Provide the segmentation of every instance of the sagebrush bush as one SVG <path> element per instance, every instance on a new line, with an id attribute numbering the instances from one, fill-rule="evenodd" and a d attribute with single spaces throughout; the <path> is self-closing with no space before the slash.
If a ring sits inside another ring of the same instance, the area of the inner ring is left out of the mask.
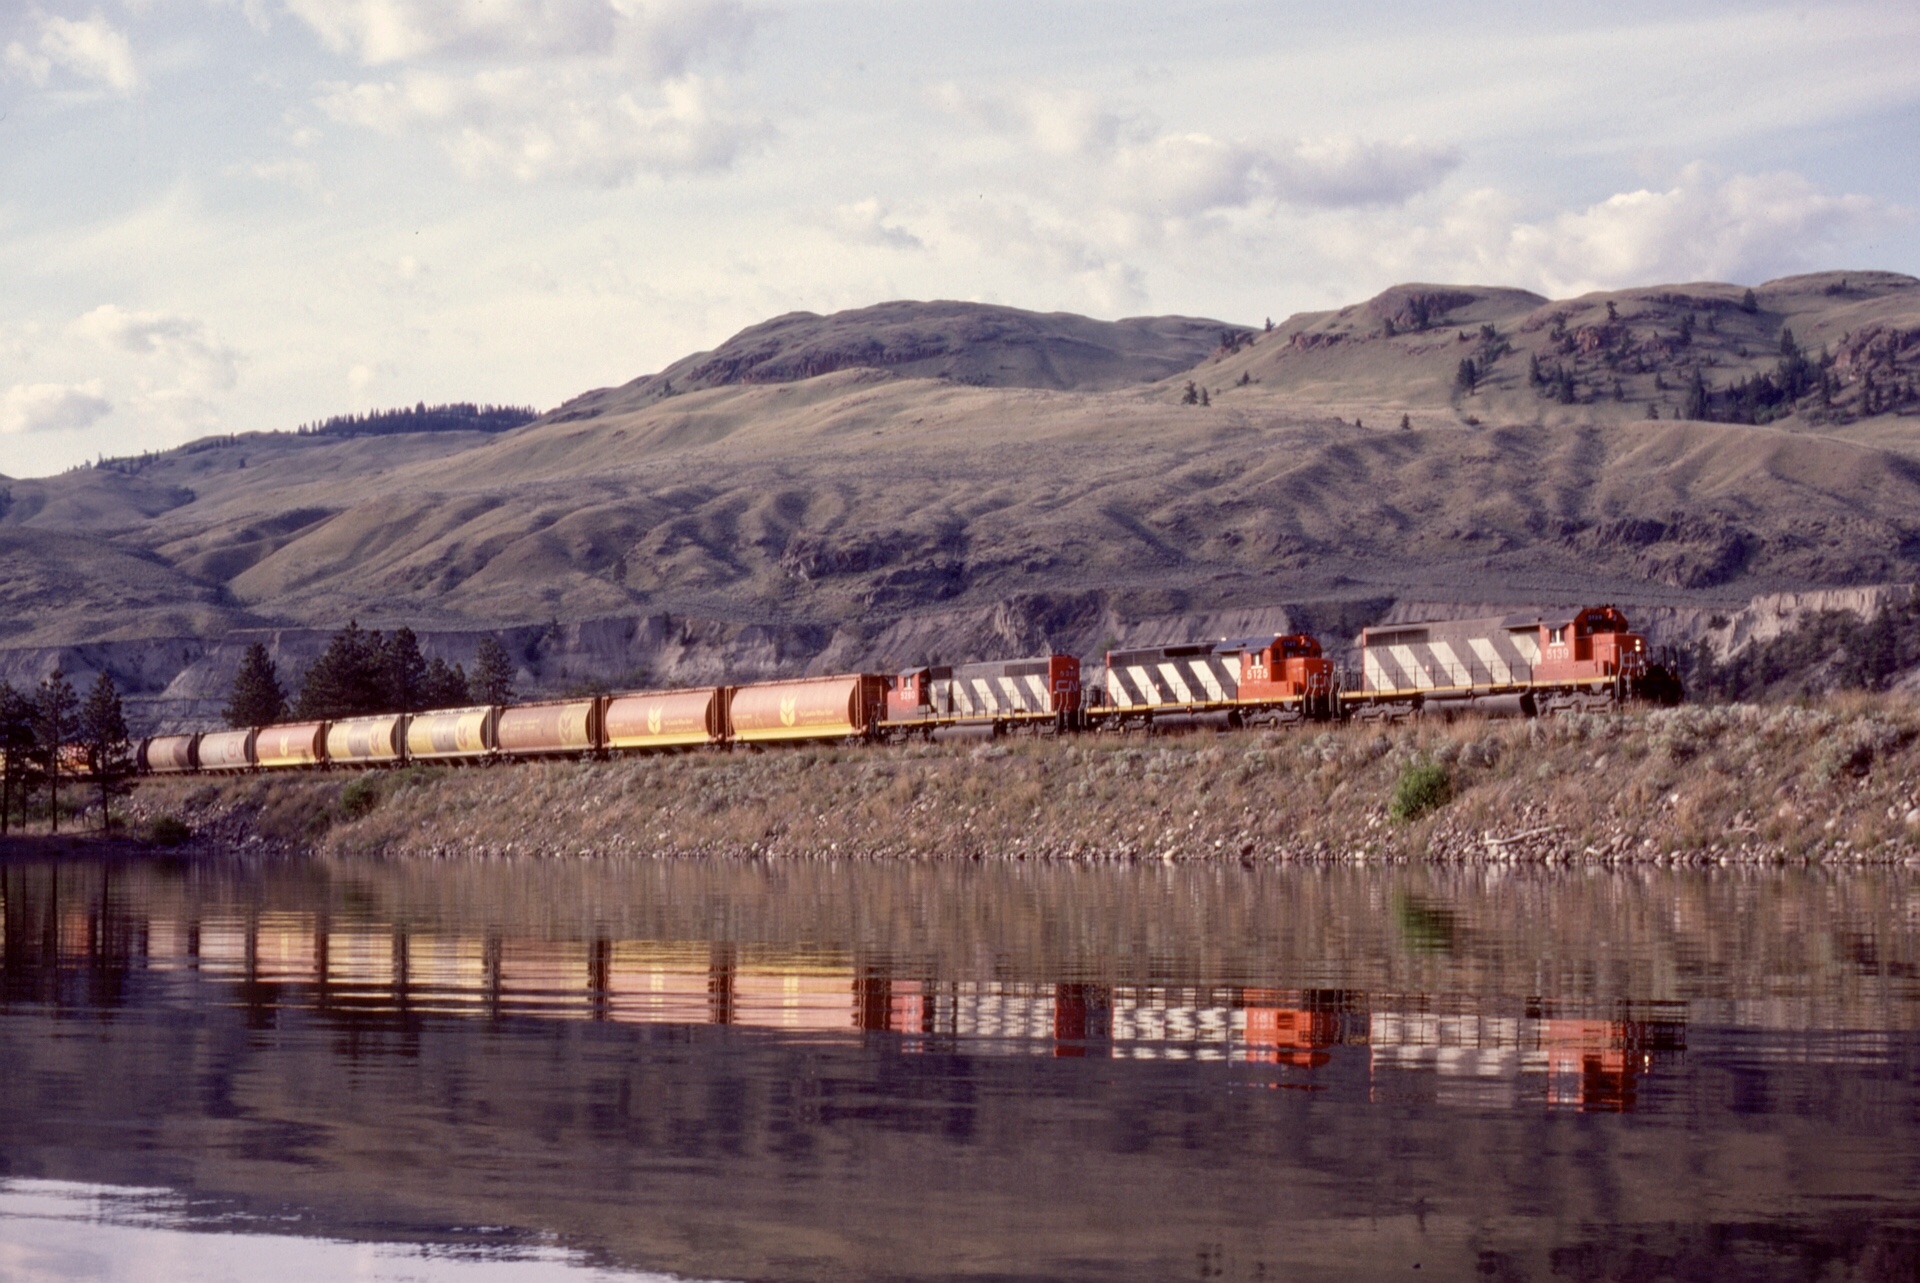
<path id="1" fill-rule="evenodd" d="M 1428 760 L 1414 762 L 1403 768 L 1395 784 L 1389 808 L 1389 818 L 1398 823 L 1412 822 L 1446 805 L 1452 798 L 1452 782 L 1450 773 L 1445 763 Z"/>
<path id="2" fill-rule="evenodd" d="M 382 788 L 379 780 L 373 774 L 363 774 L 350 781 L 341 792 L 339 799 L 339 811 L 349 820 L 361 818 L 371 813 L 382 801 Z"/>

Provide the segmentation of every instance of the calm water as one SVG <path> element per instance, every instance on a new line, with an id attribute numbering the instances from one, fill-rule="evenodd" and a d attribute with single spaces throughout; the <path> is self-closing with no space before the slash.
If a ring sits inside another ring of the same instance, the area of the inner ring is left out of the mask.
<path id="1" fill-rule="evenodd" d="M 706 1278 L 1045 1277 L 1240 1278 L 1915 1278 L 1920 1254 L 1920 876 L 1896 872 L 1447 874 L 1421 871 L 505 862 L 493 864 L 3 864 L 4 956 L 0 995 L 0 1276 L 26 1278 L 614 1279 L 657 1271 Z"/>

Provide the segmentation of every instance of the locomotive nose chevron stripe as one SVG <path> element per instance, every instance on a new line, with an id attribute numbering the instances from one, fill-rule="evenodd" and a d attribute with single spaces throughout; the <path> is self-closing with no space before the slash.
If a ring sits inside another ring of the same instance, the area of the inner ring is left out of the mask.
<path id="1" fill-rule="evenodd" d="M 1115 662 L 1106 669 L 1109 703 L 1119 708 L 1131 708 L 1229 701 L 1237 698 L 1239 655 L 1217 656 L 1208 654 L 1165 658 L 1135 655 Z"/>
<path id="2" fill-rule="evenodd" d="M 1539 654 L 1537 630 L 1508 627 L 1503 620 L 1493 619 L 1399 626 L 1369 631 L 1363 642 L 1363 692 L 1414 691 L 1500 685 L 1529 681 Z"/>
<path id="3" fill-rule="evenodd" d="M 961 666 L 954 669 L 951 678 L 935 677 L 931 682 L 933 703 L 937 708 L 944 699 L 949 700 L 953 715 L 960 717 L 989 717 L 1016 714 L 1046 714 L 1055 711 L 1048 685 L 1047 661 L 1024 660 Z"/>

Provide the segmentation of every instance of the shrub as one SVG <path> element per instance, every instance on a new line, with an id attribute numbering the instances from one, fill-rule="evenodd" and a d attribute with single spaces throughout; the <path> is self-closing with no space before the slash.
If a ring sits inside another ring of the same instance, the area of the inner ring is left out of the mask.
<path id="1" fill-rule="evenodd" d="M 1416 761 L 1403 768 L 1396 782 L 1389 808 L 1389 818 L 1398 823 L 1412 822 L 1446 805 L 1452 798 L 1452 784 L 1449 771 L 1443 763 L 1430 761 Z"/>
<path id="2" fill-rule="evenodd" d="M 192 829 L 182 820 L 176 816 L 169 814 L 157 818 L 148 826 L 147 837 L 148 842 L 154 845 L 166 847 L 178 846 L 192 839 Z"/>
<path id="3" fill-rule="evenodd" d="M 341 792 L 339 802 L 340 812 L 349 820 L 359 819 L 372 812 L 382 800 L 381 782 L 373 774 L 363 774 L 350 781 Z"/>

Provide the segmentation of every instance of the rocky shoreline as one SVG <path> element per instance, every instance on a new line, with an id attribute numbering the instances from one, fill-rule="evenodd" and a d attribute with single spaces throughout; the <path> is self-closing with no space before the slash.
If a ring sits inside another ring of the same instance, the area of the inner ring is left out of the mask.
<path id="1" fill-rule="evenodd" d="M 136 832 L 172 831 L 186 851 L 443 859 L 659 856 L 767 859 L 955 859 L 1601 865 L 1920 864 L 1920 706 L 1898 696 L 1840 698 L 1814 705 L 1706 706 L 1527 722 L 1475 720 L 1161 738 L 1105 737 L 883 748 L 829 747 L 466 768 L 145 781 L 125 805 Z"/>

